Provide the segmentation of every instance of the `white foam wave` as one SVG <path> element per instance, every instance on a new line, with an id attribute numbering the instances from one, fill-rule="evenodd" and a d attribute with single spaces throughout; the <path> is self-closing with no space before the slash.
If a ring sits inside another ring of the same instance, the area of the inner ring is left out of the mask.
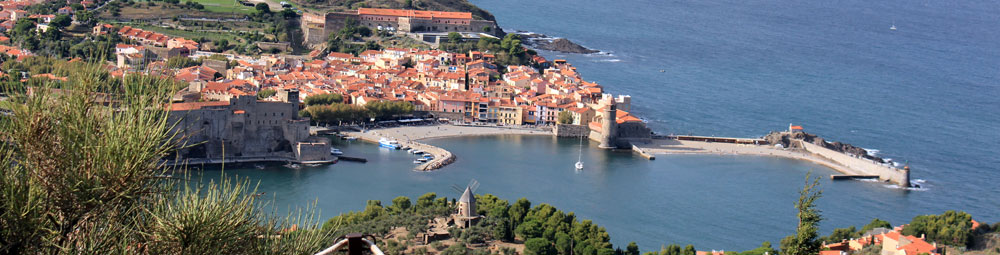
<path id="1" fill-rule="evenodd" d="M 621 59 L 604 59 L 600 60 L 596 60 L 599 62 L 613 62 L 611 63 L 617 62 L 621 62 Z"/>
<path id="2" fill-rule="evenodd" d="M 864 149 L 869 156 L 874 157 L 881 151 L 877 149 L 875 149 L 861 148 Z"/>

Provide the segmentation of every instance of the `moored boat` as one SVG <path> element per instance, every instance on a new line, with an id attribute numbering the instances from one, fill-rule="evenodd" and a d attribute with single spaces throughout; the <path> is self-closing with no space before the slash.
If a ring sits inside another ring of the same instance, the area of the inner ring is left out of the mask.
<path id="1" fill-rule="evenodd" d="M 379 139 L 379 146 L 385 148 L 396 149 L 400 149 L 400 145 L 397 141 L 384 138 Z"/>

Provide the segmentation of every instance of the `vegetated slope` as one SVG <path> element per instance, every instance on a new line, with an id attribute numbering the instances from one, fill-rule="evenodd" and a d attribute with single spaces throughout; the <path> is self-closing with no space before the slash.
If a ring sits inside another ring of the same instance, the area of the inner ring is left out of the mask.
<path id="1" fill-rule="evenodd" d="M 444 11 L 469 12 L 473 14 L 474 18 L 495 21 L 494 15 L 470 3 L 466 0 L 295 0 L 313 8 L 318 9 L 335 10 L 339 11 L 355 9 L 363 7 L 374 8 L 408 9 L 419 10 Z"/>

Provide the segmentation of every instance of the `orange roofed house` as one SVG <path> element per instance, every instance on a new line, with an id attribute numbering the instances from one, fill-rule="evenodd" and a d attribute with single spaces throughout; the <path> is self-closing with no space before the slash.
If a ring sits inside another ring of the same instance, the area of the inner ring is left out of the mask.
<path id="1" fill-rule="evenodd" d="M 924 253 L 935 255 L 941 255 L 936 243 L 932 244 L 925 241 L 923 237 L 920 238 L 912 236 L 907 236 L 903 235 L 898 232 L 891 232 L 883 234 L 881 255 L 916 255 Z"/>

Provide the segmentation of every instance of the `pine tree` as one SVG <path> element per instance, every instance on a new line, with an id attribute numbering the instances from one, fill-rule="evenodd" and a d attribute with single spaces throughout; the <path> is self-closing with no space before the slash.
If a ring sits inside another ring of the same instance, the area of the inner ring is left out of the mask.
<path id="1" fill-rule="evenodd" d="M 815 201 L 821 197 L 822 191 L 818 189 L 819 183 L 819 178 L 812 179 L 810 172 L 806 177 L 806 184 L 800 193 L 800 197 L 795 206 L 798 211 L 798 222 L 796 234 L 788 236 L 781 241 L 781 253 L 784 255 L 813 255 L 819 252 L 821 244 L 818 239 L 818 225 L 822 218 L 820 212 L 815 205 Z"/>

